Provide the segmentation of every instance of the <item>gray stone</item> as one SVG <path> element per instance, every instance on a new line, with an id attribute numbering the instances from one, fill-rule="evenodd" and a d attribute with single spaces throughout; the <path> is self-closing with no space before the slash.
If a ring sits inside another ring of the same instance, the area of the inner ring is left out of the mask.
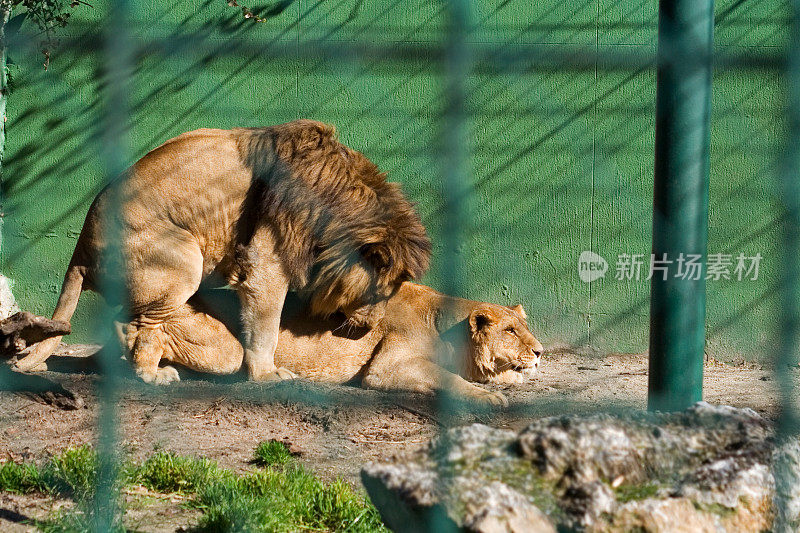
<path id="1" fill-rule="evenodd" d="M 558 528 L 585 531 L 673 531 L 746 532 L 772 529 L 776 488 L 784 500 L 786 531 L 798 523 L 800 512 L 800 446 L 795 442 L 776 450 L 771 425 L 752 410 L 712 406 L 702 402 L 682 413 L 553 417 L 537 420 L 518 434 L 477 424 L 447 430 L 420 452 L 386 462 L 368 464 L 361 472 L 366 488 L 390 527 L 398 531 L 413 531 L 435 520 L 438 527 L 484 532 L 507 531 L 554 531 Z M 783 480 L 776 485 L 771 468 L 777 460 L 785 467 Z"/>
<path id="2" fill-rule="evenodd" d="M 463 527 L 470 531 L 481 533 L 501 533 L 506 532 L 523 533 L 536 532 L 547 533 L 556 531 L 555 527 L 539 509 L 528 501 L 523 495 L 500 482 L 494 480 L 491 484 L 479 488 L 468 495 L 465 504 Z"/>

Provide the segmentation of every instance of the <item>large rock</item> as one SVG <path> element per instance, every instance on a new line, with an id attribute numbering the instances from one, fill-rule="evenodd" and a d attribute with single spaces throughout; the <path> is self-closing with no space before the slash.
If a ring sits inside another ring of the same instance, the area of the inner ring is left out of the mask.
<path id="1" fill-rule="evenodd" d="M 20 311 L 20 310 L 12 293 L 10 279 L 0 274 L 0 320 L 3 320 Z"/>
<path id="2" fill-rule="evenodd" d="M 776 451 L 771 426 L 753 410 L 698 404 L 685 412 L 672 414 L 642 414 L 618 417 L 604 415 L 544 418 L 535 422 L 518 434 L 477 424 L 449 430 L 415 454 L 365 466 L 361 474 L 366 488 L 388 525 L 396 531 L 417 531 L 426 524 L 436 524 L 437 530 L 458 529 L 480 532 L 511 531 L 547 532 L 565 528 L 584 531 L 713 532 L 749 532 L 773 529 L 775 486 L 771 465 L 780 457 L 784 479 L 777 484 L 786 504 L 782 507 L 787 523 L 796 525 L 800 511 L 800 490 L 794 481 L 800 480 L 800 447 L 795 442 Z"/>

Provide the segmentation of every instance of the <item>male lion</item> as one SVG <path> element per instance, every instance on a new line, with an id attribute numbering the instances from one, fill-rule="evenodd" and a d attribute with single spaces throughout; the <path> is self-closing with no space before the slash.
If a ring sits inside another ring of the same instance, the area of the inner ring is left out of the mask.
<path id="1" fill-rule="evenodd" d="M 99 291 L 112 304 L 125 303 L 139 334 L 132 350 L 132 360 L 145 381 L 170 379 L 157 368 L 163 336 L 162 328 L 199 288 L 200 282 L 213 272 L 235 286 L 242 304 L 244 362 L 252 380 L 291 377 L 291 373 L 275 367 L 274 356 L 282 307 L 288 290 L 300 291 L 310 298 L 312 312 L 323 317 L 341 310 L 356 325 L 370 324 L 380 318 L 381 304 L 404 280 L 420 277 L 428 267 L 431 246 L 420 219 L 396 183 L 390 183 L 371 160 L 337 141 L 333 127 L 306 119 L 270 127 L 226 130 L 203 129 L 179 135 L 147 154 L 97 196 L 89 210 L 71 260 L 53 318 L 68 321 L 74 312 L 82 289 Z M 61 337 L 40 342 L 17 366 L 23 370 L 33 370 L 49 356 Z M 116 278 L 124 288 L 119 295 L 107 287 Z M 243 254 L 248 257 L 244 269 L 235 257 Z"/>
<path id="2" fill-rule="evenodd" d="M 384 316 L 370 329 L 363 328 L 357 332 L 341 331 L 341 321 L 333 319 L 321 320 L 309 316 L 305 304 L 290 299 L 284 309 L 275 357 L 276 362 L 301 376 L 317 381 L 340 383 L 358 380 L 367 388 L 431 393 L 441 385 L 456 393 L 475 400 L 505 405 L 506 401 L 501 393 L 488 391 L 468 382 L 518 383 L 537 370 L 543 347 L 527 327 L 522 306 L 508 307 L 446 296 L 426 286 L 405 282 L 386 303 Z M 161 358 L 197 371 L 224 374 L 235 372 L 241 367 L 244 355 L 241 344 L 225 323 L 215 317 L 220 309 L 197 295 L 167 320 L 159 331 L 158 353 Z M 118 332 L 125 349 L 134 347 L 142 330 L 138 325 L 119 325 Z M 458 375 L 444 370 L 437 362 L 457 371 Z M 158 363 L 155 359 L 149 372 L 155 373 Z M 171 374 L 177 377 L 177 371 L 165 365 Z M 437 359 L 446 353 L 446 361 Z"/>

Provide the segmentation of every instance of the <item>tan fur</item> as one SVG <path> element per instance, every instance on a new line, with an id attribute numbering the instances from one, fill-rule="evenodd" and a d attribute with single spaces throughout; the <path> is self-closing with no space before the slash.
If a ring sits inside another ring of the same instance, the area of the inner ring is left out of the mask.
<path id="1" fill-rule="evenodd" d="M 298 291 L 312 301 L 312 311 L 323 316 L 342 311 L 356 324 L 379 321 L 385 299 L 406 279 L 420 277 L 429 265 L 430 245 L 421 221 L 396 184 L 390 183 L 369 159 L 339 142 L 332 127 L 315 121 L 303 120 L 266 128 L 223 130 L 203 129 L 180 135 L 152 151 L 98 195 L 89 210 L 68 270 L 54 317 L 68 321 L 75 310 L 81 290 L 99 290 L 111 304 L 127 304 L 132 322 L 140 331 L 133 347 L 135 364 L 145 380 L 163 379 L 146 371 L 154 349 L 169 340 L 162 325 L 182 313 L 183 306 L 212 272 L 234 285 L 241 300 L 245 364 L 253 380 L 287 376 L 273 364 L 282 307 L 288 290 Z M 17 366 L 25 371 L 35 368 L 49 356 L 60 338 L 43 341 Z M 117 281 L 121 290 L 108 290 L 107 283 Z"/>
<path id="2" fill-rule="evenodd" d="M 354 332 L 341 330 L 341 321 L 316 319 L 309 316 L 306 307 L 285 311 L 275 355 L 276 363 L 303 377 L 318 381 L 342 383 L 359 378 L 368 389 L 403 390 L 431 393 L 442 385 L 463 396 L 498 404 L 506 403 L 503 395 L 485 390 L 464 380 L 488 383 L 519 383 L 537 370 L 543 347 L 528 329 L 521 306 L 510 307 L 449 297 L 421 285 L 405 282 L 387 302 L 383 318 L 371 329 Z M 169 320 L 163 323 L 160 339 L 166 340 L 160 353 L 150 360 L 149 375 L 162 375 L 158 383 L 178 378 L 172 367 L 158 367 L 160 358 L 199 371 L 223 374 L 237 371 L 243 362 L 243 350 L 236 338 L 222 322 L 209 314 L 209 306 L 198 299 L 193 299 Z M 122 342 L 130 349 L 138 340 L 141 332 L 135 325 L 128 327 Z"/>

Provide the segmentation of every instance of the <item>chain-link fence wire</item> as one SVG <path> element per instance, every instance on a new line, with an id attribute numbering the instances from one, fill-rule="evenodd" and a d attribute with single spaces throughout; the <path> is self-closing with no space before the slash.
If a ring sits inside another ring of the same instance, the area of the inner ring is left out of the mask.
<path id="1" fill-rule="evenodd" d="M 263 24 L 253 24 L 223 2 L 159 9 L 123 2 L 95 5 L 94 13 L 65 30 L 48 71 L 26 71 L 26 79 L 12 79 L 9 135 L 19 135 L 5 161 L 3 185 L 6 220 L 3 264 L 17 281 L 19 299 L 46 315 L 52 303 L 34 295 L 57 287 L 73 240 L 59 239 L 57 257 L 40 252 L 65 232 L 73 238 L 91 201 L 103 185 L 143 153 L 182 131 L 205 125 L 225 127 L 272 124 L 307 116 L 335 123 L 341 136 L 402 182 L 407 195 L 416 202 L 435 244 L 434 267 L 428 283 L 450 294 L 510 304 L 523 300 L 530 313 L 532 330 L 549 345 L 559 343 L 605 351 L 641 351 L 647 346 L 648 280 L 615 280 L 613 265 L 606 277 L 585 284 L 576 280 L 576 259 L 582 250 L 592 250 L 612 263 L 621 254 L 650 254 L 655 81 L 657 7 L 641 2 L 518 5 L 507 1 L 492 5 L 462 1 L 367 6 L 362 2 L 293 2 Z M 775 338 L 783 339 L 775 367 L 782 392 L 781 436 L 795 435 L 792 383 L 785 366 L 796 364 L 798 324 L 796 146 L 796 29 L 788 30 L 789 11 L 785 2 L 718 2 L 715 18 L 714 93 L 711 139 L 711 252 L 768 256 L 761 279 L 747 285 L 724 279 L 709 288 L 707 352 L 761 352 L 766 363 Z M 115 518 L 113 491 L 117 456 L 117 399 L 128 390 L 175 399 L 231 395 L 229 386 L 210 383 L 201 390 L 152 390 L 124 377 L 118 359 L 109 351 L 100 362 L 98 435 L 101 465 L 96 504 L 98 530 L 105 530 Z M 235 389 L 237 397 L 259 402 L 290 400 L 314 405 L 347 404 L 346 396 L 300 387 Z M 111 331 L 97 300 L 87 296 L 74 322 L 96 332 Z M 8 49 L 23 65 L 39 54 L 37 36 L 22 31 L 9 40 Z M 518 416 L 542 416 L 552 405 L 512 405 Z M 787 127 L 783 127 L 780 83 L 788 71 Z M 445 421 L 454 398 L 444 394 L 433 403 Z M 609 403 L 595 408 L 615 411 L 629 406 Z M 111 281 L 106 293 L 124 293 Z M 783 188 L 772 193 L 776 173 Z M 575 402 L 574 411 L 588 410 L 583 402 Z M 787 60 L 785 36 L 792 38 Z"/>

